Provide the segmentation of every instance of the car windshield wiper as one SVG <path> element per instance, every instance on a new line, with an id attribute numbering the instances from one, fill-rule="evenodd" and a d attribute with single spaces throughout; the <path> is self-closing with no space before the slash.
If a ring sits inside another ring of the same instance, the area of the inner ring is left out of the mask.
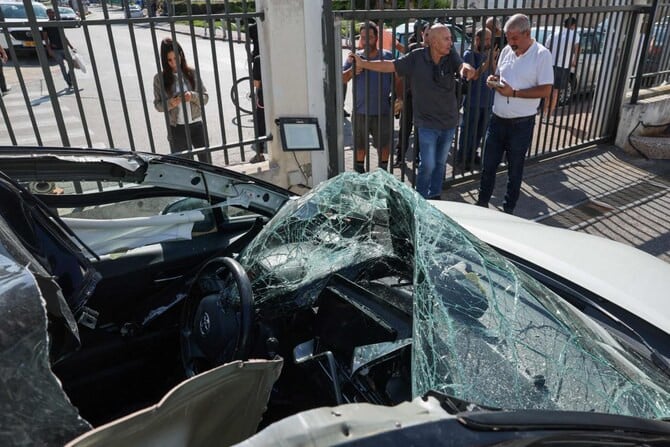
<path id="1" fill-rule="evenodd" d="M 502 411 L 501 408 L 485 406 L 472 402 L 466 401 L 456 397 L 434 390 L 430 390 L 422 397 L 425 399 L 432 397 L 436 399 L 444 410 L 451 414 L 456 414 L 464 412 L 489 411 Z"/>

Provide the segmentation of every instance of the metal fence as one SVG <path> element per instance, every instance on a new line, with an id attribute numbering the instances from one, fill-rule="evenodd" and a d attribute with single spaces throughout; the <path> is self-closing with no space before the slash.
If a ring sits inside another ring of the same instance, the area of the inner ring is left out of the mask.
<path id="1" fill-rule="evenodd" d="M 629 81 L 633 90 L 630 102 L 635 103 L 639 96 L 640 89 L 655 87 L 667 84 L 670 77 L 670 2 L 654 0 L 652 4 L 651 12 L 646 18 L 642 28 L 642 40 L 639 53 L 636 58 L 636 69 Z"/>
<path id="2" fill-rule="evenodd" d="M 248 36 L 248 24 L 263 17 L 247 1 L 192 4 L 188 2 L 181 3 L 181 9 L 171 2 L 144 2 L 144 9 L 126 1 L 114 5 L 106 0 L 88 5 L 88 15 L 82 2 L 75 2 L 80 17 L 69 21 L 57 7 L 55 20 L 47 20 L 43 4 L 25 0 L 17 3 L 24 13 L 3 8 L 0 17 L 0 41 L 11 42 L 8 46 L 10 61 L 4 67 L 4 73 L 13 90 L 0 98 L 0 145 L 102 147 L 126 148 L 165 154 L 181 150 L 188 156 L 193 152 L 211 158 L 215 164 L 224 165 L 249 160 L 267 139 L 262 133 L 260 118 L 255 116 L 256 100 L 251 75 L 254 44 Z M 209 100 L 203 107 L 202 120 L 206 146 L 192 149 L 174 147 L 167 114 L 154 109 L 153 78 L 161 70 L 160 41 L 169 36 L 183 47 L 186 62 L 195 69 L 195 73 L 209 93 Z M 67 74 L 62 74 L 57 60 L 48 55 L 43 40 L 48 27 L 56 29 L 62 41 L 71 43 L 76 52 L 65 45 L 64 54 L 65 72 L 71 72 L 71 88 L 67 88 Z M 75 68 L 78 56 L 83 59 L 85 71 Z M 173 7 L 162 8 L 165 3 Z"/>
<path id="3" fill-rule="evenodd" d="M 577 29 L 581 39 L 578 64 L 571 71 L 569 86 L 559 94 L 559 104 L 552 117 L 548 115 L 542 104 L 538 111 L 532 145 L 527 157 L 533 161 L 614 139 L 628 68 L 633 61 L 631 57 L 636 24 L 650 13 L 651 6 L 637 5 L 631 0 L 623 0 L 616 2 L 601 0 L 556 2 L 533 0 L 523 2 L 511 0 L 492 1 L 487 10 L 468 7 L 473 2 L 453 0 L 453 9 L 440 9 L 437 1 L 411 2 L 361 2 L 351 1 L 347 10 L 332 11 L 334 46 L 341 40 L 341 51 L 334 51 L 335 56 L 332 61 L 333 79 L 337 79 L 336 73 L 342 73 L 342 62 L 356 45 L 358 28 L 361 24 L 372 23 L 387 30 L 386 34 L 402 44 L 412 35 L 415 23 L 420 19 L 430 23 L 441 22 L 450 25 L 454 42 L 453 49 L 462 53 L 471 47 L 474 32 L 485 26 L 487 18 L 494 17 L 502 27 L 507 18 L 518 12 L 526 13 L 531 19 L 533 38 L 544 44 L 552 34 L 563 27 L 565 19 L 572 17 L 577 19 Z M 459 160 L 456 155 L 467 137 L 486 128 L 488 119 L 474 121 L 469 119 L 470 109 L 460 107 L 461 124 L 457 129 L 446 172 L 447 182 L 456 182 L 475 177 L 480 172 L 478 163 L 484 141 L 467 158 Z M 406 110 L 406 102 L 399 119 L 387 115 L 393 133 L 391 150 L 401 161 L 388 169 L 413 182 L 416 171 L 416 143 L 413 138 L 404 138 L 412 132 L 402 124 L 402 115 Z M 342 115 L 341 108 L 337 107 L 332 116 L 341 118 L 335 126 L 343 126 L 344 131 L 340 133 L 346 147 L 353 145 L 352 136 L 355 131 L 350 120 Z M 367 142 L 366 169 L 376 168 L 378 162 L 378 152 Z M 343 98 L 342 83 L 332 82 L 329 94 L 334 104 Z M 379 45 L 379 49 L 385 45 L 399 57 L 395 42 L 388 39 Z M 379 84 L 364 87 L 365 92 L 353 91 L 353 95 L 367 95 L 370 89 L 380 89 Z M 353 169 L 350 156 L 345 155 L 344 169 Z M 390 98 L 379 98 L 394 102 L 398 97 L 393 91 Z M 463 105 L 464 95 L 459 91 L 459 105 Z M 328 135 L 337 135 L 337 130 L 333 128 Z M 466 95 L 472 95 L 474 91 L 470 88 Z"/>

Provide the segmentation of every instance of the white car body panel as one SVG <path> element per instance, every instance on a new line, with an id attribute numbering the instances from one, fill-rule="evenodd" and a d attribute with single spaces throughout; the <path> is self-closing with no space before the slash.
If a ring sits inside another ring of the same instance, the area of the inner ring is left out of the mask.
<path id="1" fill-rule="evenodd" d="M 281 372 L 283 360 L 278 357 L 273 360 L 262 360 L 236 361 L 222 365 L 185 380 L 168 392 L 159 403 L 112 421 L 94 429 L 67 443 L 65 447 L 85 447 L 118 445 L 128 447 L 160 446 L 165 447 L 230 445 L 246 439 L 255 433 L 264 412 L 273 386 Z"/>
<path id="2" fill-rule="evenodd" d="M 600 237 L 545 225 L 490 209 L 464 203 L 441 201 L 431 201 L 433 205 L 486 243 L 513 254 L 587 289 L 642 318 L 670 335 L 670 315 L 668 304 L 670 285 L 670 264 L 633 247 Z"/>

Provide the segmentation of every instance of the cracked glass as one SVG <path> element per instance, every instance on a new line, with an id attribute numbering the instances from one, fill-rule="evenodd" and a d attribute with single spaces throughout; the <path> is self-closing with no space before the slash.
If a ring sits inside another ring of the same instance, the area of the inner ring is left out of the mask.
<path id="1" fill-rule="evenodd" d="M 92 428 L 89 423 L 80 417 L 76 408 L 72 406 L 59 381 L 50 369 L 47 302 L 58 303 L 59 288 L 50 277 L 44 274 L 36 263 L 18 264 L 27 260 L 11 243 L 5 244 L 8 236 L 4 222 L 0 219 L 0 296 L 0 311 L 4 317 L 0 330 L 0 410 L 3 416 L 0 445 L 59 445 Z M 40 289 L 53 295 L 42 296 Z"/>
<path id="2" fill-rule="evenodd" d="M 412 397 L 420 396 L 432 389 L 483 406 L 510 409 L 534 409 L 592 411 L 655 418 L 670 417 L 670 381 L 658 368 L 617 341 L 606 330 L 551 291 L 535 281 L 392 176 L 380 170 L 367 174 L 344 173 L 322 184 L 309 193 L 286 204 L 239 257 L 249 273 L 259 312 L 267 316 L 287 314 L 300 307 L 314 306 L 321 290 L 335 272 L 363 284 L 383 283 L 383 277 L 393 277 L 397 287 L 410 288 L 412 321 Z M 406 342 L 398 339 L 396 344 L 356 347 L 355 367 L 360 368 L 375 356 L 384 355 Z M 389 295 L 389 305 L 399 306 Z"/>

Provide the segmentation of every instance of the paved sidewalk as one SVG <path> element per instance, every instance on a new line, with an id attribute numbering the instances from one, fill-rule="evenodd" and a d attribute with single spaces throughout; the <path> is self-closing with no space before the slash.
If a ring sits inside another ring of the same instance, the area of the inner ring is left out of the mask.
<path id="1" fill-rule="evenodd" d="M 641 157 L 634 157 L 613 146 L 604 145 L 569 155 L 526 166 L 520 199 L 514 214 L 552 226 L 568 228 L 605 237 L 634 246 L 670 263 L 670 160 L 647 160 Z M 476 202 L 479 179 L 447 188 L 442 195 L 443 199 L 472 203 Z M 489 206 L 501 209 L 507 178 L 504 172 L 498 175 L 496 187 Z"/>

